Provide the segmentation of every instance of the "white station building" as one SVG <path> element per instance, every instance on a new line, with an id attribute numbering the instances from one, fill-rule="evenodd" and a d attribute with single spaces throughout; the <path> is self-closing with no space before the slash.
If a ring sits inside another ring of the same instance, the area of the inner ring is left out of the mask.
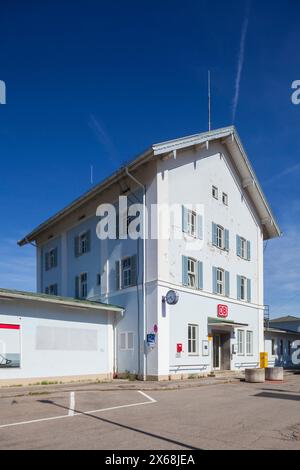
<path id="1" fill-rule="evenodd" d="M 105 303 L 120 309 L 112 315 L 113 322 L 106 327 L 115 332 L 108 341 L 99 331 L 97 355 L 80 364 L 81 375 L 94 374 L 93 361 L 103 365 L 101 371 L 121 376 L 129 372 L 148 380 L 157 380 L 207 374 L 213 370 L 238 370 L 247 367 L 259 367 L 259 356 L 264 350 L 264 296 L 263 247 L 264 241 L 280 236 L 280 231 L 234 126 L 153 145 L 142 155 L 36 228 L 18 243 L 22 246 L 33 242 L 37 248 L 37 289 L 44 299 L 67 298 L 94 305 L 100 311 Z M 57 365 L 55 376 L 67 375 L 62 363 L 72 350 L 75 362 L 80 354 L 82 337 L 78 332 L 80 340 L 69 343 L 53 339 L 56 346 L 55 353 L 45 354 L 49 361 L 53 359 Z M 118 213 L 117 239 L 98 239 L 97 228 L 104 216 L 98 208 L 103 204 L 114 204 Z M 68 317 L 72 331 L 79 327 L 85 329 L 82 323 L 93 324 L 90 307 L 77 323 L 75 310 L 55 314 L 56 327 Z M 121 227 L 130 230 L 131 223 L 138 220 L 141 237 L 137 239 L 121 237 Z M 2 323 L 14 323 L 7 305 L 0 300 Z M 50 343 L 44 330 L 41 340 L 39 335 L 34 341 L 47 349 Z M 31 320 L 33 334 L 40 335 L 38 315 Z M 128 199 L 128 212 L 119 208 L 120 195 Z M 133 211 L 136 203 L 141 203 L 146 208 L 141 215 Z M 44 369 L 39 367 L 38 375 L 50 376 L 47 364 Z M 21 342 L 26 345 L 28 331 L 24 330 Z M 51 334 L 54 339 L 60 332 L 54 329 Z M 41 328 L 48 319 L 45 313 Z M 30 371 L 26 369 L 25 375 L 30 377 Z"/>

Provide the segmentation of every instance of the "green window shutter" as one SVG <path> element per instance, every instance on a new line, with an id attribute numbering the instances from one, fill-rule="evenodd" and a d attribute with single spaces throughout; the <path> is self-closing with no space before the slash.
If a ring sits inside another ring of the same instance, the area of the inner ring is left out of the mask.
<path id="1" fill-rule="evenodd" d="M 247 302 L 251 302 L 251 280 L 249 279 L 247 279 Z"/>
<path id="2" fill-rule="evenodd" d="M 241 276 L 239 275 L 237 275 L 237 299 L 240 300 L 241 300 Z"/>
<path id="3" fill-rule="evenodd" d="M 237 235 L 236 238 L 236 253 L 238 257 L 241 257 L 241 239 L 239 235 Z"/>
<path id="4" fill-rule="evenodd" d="M 188 232 L 188 210 L 183 205 L 182 207 L 182 231 L 186 233 Z"/>
<path id="5" fill-rule="evenodd" d="M 188 257 L 184 256 L 182 256 L 182 283 L 184 286 L 188 286 Z"/>
<path id="6" fill-rule="evenodd" d="M 75 298 L 78 299 L 79 299 L 79 276 L 76 276 L 75 279 Z"/>
<path id="7" fill-rule="evenodd" d="M 214 294 L 217 294 L 218 293 L 217 288 L 217 267 L 213 267 L 212 270 L 212 289 Z"/>
<path id="8" fill-rule="evenodd" d="M 116 286 L 116 290 L 119 290 L 121 288 L 120 279 L 120 261 L 116 261 L 115 266 L 115 278 Z"/>
<path id="9" fill-rule="evenodd" d="M 200 240 L 203 240 L 203 216 L 201 215 L 197 215 L 197 235 Z"/>
<path id="10" fill-rule="evenodd" d="M 250 261 L 251 259 L 251 242 L 249 241 L 247 241 L 247 260 Z"/>
<path id="11" fill-rule="evenodd" d="M 225 271 L 225 295 L 226 297 L 230 297 L 230 273 L 227 271 Z"/>
<path id="12" fill-rule="evenodd" d="M 225 250 L 228 251 L 229 251 L 229 230 L 227 229 L 226 228 L 224 232 L 225 238 Z"/>
<path id="13" fill-rule="evenodd" d="M 198 260 L 197 266 L 198 264 L 198 289 L 203 289 L 203 262 L 199 261 Z"/>
<path id="14" fill-rule="evenodd" d="M 131 266 L 131 286 L 133 286 L 137 285 L 137 256 L 135 255 L 133 255 L 130 260 Z"/>
<path id="15" fill-rule="evenodd" d="M 74 253 L 75 257 L 78 257 L 79 255 L 79 236 L 75 236 L 74 241 Z"/>
<path id="16" fill-rule="evenodd" d="M 212 223 L 212 244 L 215 246 L 217 246 L 217 226 L 213 221 Z"/>

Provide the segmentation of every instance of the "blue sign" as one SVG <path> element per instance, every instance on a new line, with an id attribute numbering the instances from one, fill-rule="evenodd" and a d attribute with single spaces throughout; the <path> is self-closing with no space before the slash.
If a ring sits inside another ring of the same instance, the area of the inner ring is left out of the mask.
<path id="1" fill-rule="evenodd" d="M 147 334 L 147 343 L 150 344 L 155 344 L 156 340 L 156 335 L 152 333 L 151 334 Z"/>

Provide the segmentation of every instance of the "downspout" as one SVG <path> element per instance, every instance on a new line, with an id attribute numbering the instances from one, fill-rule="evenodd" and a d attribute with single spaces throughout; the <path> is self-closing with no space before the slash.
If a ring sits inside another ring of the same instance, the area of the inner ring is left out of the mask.
<path id="1" fill-rule="evenodd" d="M 140 187 L 142 188 L 143 192 L 143 277 L 142 281 L 143 297 L 143 323 L 144 327 L 143 348 L 143 379 L 145 380 L 147 376 L 147 360 L 145 350 L 145 344 L 147 327 L 146 322 L 146 283 L 145 285 L 146 277 L 146 186 L 138 180 L 129 172 L 127 167 L 125 167 L 125 171 L 126 175 Z M 140 368 L 140 343 L 139 345 L 139 370 Z"/>

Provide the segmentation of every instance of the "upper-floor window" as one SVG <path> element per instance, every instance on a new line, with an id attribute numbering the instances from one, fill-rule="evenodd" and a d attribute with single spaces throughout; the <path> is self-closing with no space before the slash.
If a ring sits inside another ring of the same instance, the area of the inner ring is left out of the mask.
<path id="1" fill-rule="evenodd" d="M 212 194 L 213 198 L 218 199 L 218 189 L 217 187 L 213 185 L 212 188 Z"/>
<path id="2" fill-rule="evenodd" d="M 75 247 L 75 256 L 77 257 L 82 255 L 90 251 L 91 235 L 91 231 L 89 230 L 84 232 L 83 232 L 77 236 L 76 236 L 74 241 Z"/>
<path id="3" fill-rule="evenodd" d="M 188 210 L 188 231 L 189 235 L 193 236 L 194 238 L 196 235 L 196 214 L 194 211 L 190 210 Z"/>
<path id="4" fill-rule="evenodd" d="M 87 297 L 88 293 L 88 275 L 85 271 L 84 273 L 82 273 L 78 276 L 76 276 L 75 281 L 75 298 L 79 298 L 84 299 Z"/>
<path id="5" fill-rule="evenodd" d="M 56 267 L 58 259 L 57 261 L 58 256 L 57 251 L 58 251 L 56 247 L 45 253 L 45 269 L 48 270 L 49 270 Z"/>
<path id="6" fill-rule="evenodd" d="M 228 194 L 223 192 L 222 195 L 222 201 L 224 205 L 228 206 Z"/>
<path id="7" fill-rule="evenodd" d="M 247 277 L 238 275 L 237 278 L 237 299 L 240 300 L 244 301 L 251 302 L 251 280 L 246 278 Z"/>
<path id="8" fill-rule="evenodd" d="M 213 221 L 212 226 L 212 244 L 218 248 L 224 250 L 229 251 L 229 230 L 226 229 L 220 225 L 216 224 Z"/>
<path id="9" fill-rule="evenodd" d="M 127 288 L 133 286 L 137 284 L 137 269 L 136 262 L 137 264 L 137 259 L 136 255 L 124 258 L 120 261 L 117 261 L 115 270 L 116 278 L 116 289 L 122 289 Z"/>
<path id="10" fill-rule="evenodd" d="M 250 261 L 251 257 L 251 245 L 250 241 L 245 239 L 245 238 L 238 235 L 237 234 L 236 240 L 237 256 L 238 256 L 243 259 Z"/>
<path id="11" fill-rule="evenodd" d="M 231 296 L 230 295 L 230 276 L 229 272 L 220 267 L 214 267 L 212 268 L 213 276 L 213 293 L 219 295 L 223 295 L 227 297 Z"/>
<path id="12" fill-rule="evenodd" d="M 203 289 L 203 263 L 192 258 L 184 256 L 182 256 L 182 282 L 184 286 L 190 287 L 196 289 Z"/>
<path id="13" fill-rule="evenodd" d="M 203 218 L 201 214 L 197 214 L 195 211 L 188 208 L 184 206 L 182 206 L 182 231 L 187 234 L 191 236 L 196 237 L 200 239 L 203 239 Z"/>

